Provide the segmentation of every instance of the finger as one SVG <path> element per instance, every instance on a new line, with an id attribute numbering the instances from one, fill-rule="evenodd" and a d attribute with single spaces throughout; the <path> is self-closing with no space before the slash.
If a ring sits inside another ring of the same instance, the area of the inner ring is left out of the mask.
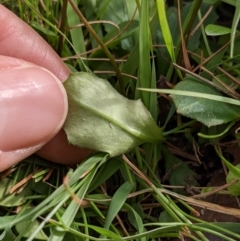
<path id="1" fill-rule="evenodd" d="M 31 28 L 24 22 L 14 14 L 2 5 L 0 3 L 0 55 L 10 56 L 34 63 L 47 69 L 50 71 L 62 81 L 66 80 L 70 73 L 70 71 L 59 57 L 51 47 L 45 42 L 43 38 L 39 35 Z"/>
<path id="2" fill-rule="evenodd" d="M 16 57 L 36 64 L 46 68 L 56 75 L 61 81 L 65 81 L 69 75 L 70 71 L 55 52 L 53 50 L 38 34 L 25 23 L 10 11 L 0 4 L 0 54 Z M 61 130 L 55 137 L 40 150 L 37 154 L 48 160 L 65 164 L 74 164 L 79 162 L 88 155 L 93 151 L 78 148 L 69 144 L 63 130 Z"/>
<path id="3" fill-rule="evenodd" d="M 61 128 L 66 117 L 67 111 L 67 99 L 65 90 L 59 80 L 49 71 L 41 67 L 16 59 L 10 57 L 0 56 L 0 117 L 1 121 L 0 130 L 0 171 L 4 170 L 14 164 L 28 156 L 39 149 L 55 135 Z"/>
<path id="4" fill-rule="evenodd" d="M 36 153 L 40 156 L 46 159 L 54 162 L 63 164 L 72 165 L 80 163 L 83 159 L 87 157 L 94 152 L 91 150 L 84 148 L 78 148 L 72 145 L 69 145 L 67 139 L 65 132 L 62 129 L 55 137 L 42 148 L 38 151 Z"/>

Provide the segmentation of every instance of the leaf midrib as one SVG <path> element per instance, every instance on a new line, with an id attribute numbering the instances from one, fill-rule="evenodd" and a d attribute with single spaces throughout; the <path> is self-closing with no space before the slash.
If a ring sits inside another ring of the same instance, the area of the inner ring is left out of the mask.
<path id="1" fill-rule="evenodd" d="M 147 135 L 143 135 L 142 133 L 136 131 L 131 128 L 126 128 L 129 126 L 122 126 L 121 123 L 107 115 L 103 114 L 102 112 L 98 111 L 97 110 L 82 102 L 78 101 L 78 102 L 80 105 L 82 107 L 91 112 L 92 112 L 97 115 L 103 118 L 104 119 L 109 120 L 109 123 L 112 124 L 116 125 L 116 126 L 125 131 L 126 131 L 136 138 L 143 140 L 144 142 L 146 141 L 151 142 L 155 142 L 158 140 L 151 138 L 150 139 Z M 159 140 L 160 142 L 160 137 Z"/>

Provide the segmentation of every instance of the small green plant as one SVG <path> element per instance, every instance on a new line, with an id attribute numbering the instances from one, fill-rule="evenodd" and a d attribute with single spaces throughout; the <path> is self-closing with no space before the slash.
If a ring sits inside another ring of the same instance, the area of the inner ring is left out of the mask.
<path id="1" fill-rule="evenodd" d="M 117 156 L 130 151 L 144 142 L 159 143 L 164 140 L 161 129 L 157 125 L 146 108 L 140 100 L 129 100 L 121 95 L 112 87 L 110 83 L 89 73 L 81 72 L 72 74 L 64 84 L 68 94 L 69 109 L 67 118 L 64 125 L 64 129 L 67 135 L 69 142 L 74 145 L 108 153 L 111 156 Z"/>
<path id="2" fill-rule="evenodd" d="M 110 0 L 14 1 L 2 2 L 43 36 L 62 58 L 71 69 L 73 73 L 64 84 L 68 94 L 69 112 L 64 127 L 70 142 L 78 146 L 96 149 L 96 153 L 75 167 L 70 167 L 52 164 L 34 155 L 28 158 L 2 175 L 3 179 L 0 183 L 0 220 L 1 240 L 49 240 L 53 241 L 90 240 L 135 240 L 140 241 L 174 239 L 208 240 L 208 233 L 228 241 L 240 239 L 239 222 L 218 222 L 201 218 L 200 211 L 204 206 L 206 212 L 213 210 L 217 213 L 227 213 L 236 218 L 240 218 L 239 208 L 221 206 L 202 199 L 210 194 L 239 196 L 239 165 L 230 163 L 225 156 L 223 144 L 227 141 L 238 143 L 237 130 L 240 110 L 239 91 L 239 43 L 238 27 L 240 8 L 238 1 L 222 0 L 165 1 L 161 0 Z M 212 170 L 208 165 L 209 155 L 212 162 L 224 165 L 226 178 L 224 187 L 212 187 L 206 177 Z M 227 18 L 230 24 L 221 21 Z M 209 145 L 212 152 L 208 152 Z"/>

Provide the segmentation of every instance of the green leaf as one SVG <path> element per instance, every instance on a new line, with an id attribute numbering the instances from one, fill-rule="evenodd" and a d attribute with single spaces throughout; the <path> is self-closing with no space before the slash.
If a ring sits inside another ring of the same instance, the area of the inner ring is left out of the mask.
<path id="1" fill-rule="evenodd" d="M 0 239 L 2 241 L 13 241 L 15 240 L 15 236 L 11 229 L 8 227 L 7 228 L 6 227 L 2 233 L 1 232 Z"/>
<path id="2" fill-rule="evenodd" d="M 139 59 L 139 66 L 138 77 L 137 86 L 141 87 L 150 88 L 151 86 L 151 62 L 149 61 L 145 61 L 150 59 L 151 44 L 150 39 L 151 37 L 149 29 L 149 14 L 148 16 L 149 8 L 149 1 L 147 0 L 142 0 L 141 3 L 140 13 L 139 34 L 139 56 L 141 56 Z M 136 99 L 139 97 L 139 93 L 145 106 L 149 109 L 150 109 L 150 97 L 151 93 L 141 92 L 135 92 L 135 97 Z"/>
<path id="3" fill-rule="evenodd" d="M 102 166 L 101 169 L 98 170 L 97 174 L 94 178 L 89 189 L 89 193 L 94 190 L 98 187 L 114 174 L 123 164 L 122 159 L 119 157 L 115 157 L 111 159 L 110 160 Z"/>
<path id="4" fill-rule="evenodd" d="M 240 109 L 239 106 L 235 106 L 222 102 L 220 102 L 199 97 L 195 97 L 176 95 L 172 94 L 172 98 L 176 106 L 177 112 L 185 116 L 195 119 L 209 127 L 226 123 L 239 118 Z M 181 82 L 176 85 L 174 89 L 176 90 L 197 92 L 200 93 L 209 94 L 218 96 L 222 96 L 220 92 L 205 84 L 189 79 Z"/>
<path id="5" fill-rule="evenodd" d="M 213 24 L 210 24 L 206 26 L 205 31 L 208 36 L 218 36 L 228 34 L 232 33 L 231 32 L 231 28 L 229 28 Z"/>
<path id="6" fill-rule="evenodd" d="M 86 51 L 86 50 L 82 28 L 75 27 L 75 28 L 70 29 L 69 31 L 71 38 L 71 42 L 74 48 L 74 51 L 79 54 L 81 53 L 85 53 Z M 66 11 L 67 16 L 67 20 L 68 26 L 76 26 L 81 23 L 79 19 L 79 18 L 70 4 L 69 2 L 67 5 L 67 13 Z M 83 66 L 83 64 L 81 60 L 77 60 L 77 61 L 81 69 L 85 69 L 85 64 L 88 65 L 88 62 L 86 61 Z M 76 1 L 75 2 L 76 4 Z"/>
<path id="7" fill-rule="evenodd" d="M 229 86 L 231 89 L 236 90 L 238 86 L 237 84 L 232 81 L 229 77 L 224 74 L 219 74 L 214 76 L 223 83 Z M 213 79 L 212 82 L 221 87 L 223 86 L 222 84 L 215 79 Z"/>
<path id="8" fill-rule="evenodd" d="M 109 240 L 120 241 L 124 241 L 124 239 L 119 235 L 113 232 L 108 229 L 102 228 L 97 226 L 89 225 L 88 224 L 88 228 L 89 228 L 95 231 L 99 234 L 101 234 L 101 235 L 112 239 Z M 103 240 L 103 239 L 99 238 L 99 240 Z M 104 240 L 108 240 L 109 239 L 105 239 Z"/>
<path id="9" fill-rule="evenodd" d="M 238 179 L 238 182 L 237 182 L 232 185 L 228 187 L 228 191 L 234 196 L 239 196 L 240 194 L 240 176 L 236 175 L 236 173 L 235 173 L 229 169 L 229 172 L 226 178 L 227 183 L 228 183 L 236 179 Z M 239 164 L 234 167 L 238 169 L 239 171 L 240 169 L 240 164 Z"/>
<path id="10" fill-rule="evenodd" d="M 31 195 L 32 194 L 31 190 L 27 187 L 19 194 L 13 193 L 14 194 L 9 194 L 9 190 L 11 189 L 14 184 L 14 183 L 13 179 L 7 178 L 6 178 L 0 181 L 0 206 L 11 207 L 19 206 L 23 204 L 27 201 L 26 197 Z"/>
<path id="11" fill-rule="evenodd" d="M 94 177 L 95 176 L 99 166 L 104 163 L 106 161 L 107 157 L 106 157 L 98 164 L 100 165 L 96 167 L 82 180 L 83 184 L 82 183 L 81 187 L 76 194 L 76 198 L 77 197 L 80 199 L 78 200 L 83 200 Z M 68 205 L 61 218 L 64 222 L 64 226 L 66 227 L 70 227 L 79 209 L 79 204 L 75 201 L 77 200 L 72 200 L 70 204 Z M 50 238 L 51 241 L 62 241 L 66 233 L 66 230 L 63 228 L 56 226 L 54 227 L 53 227 Z"/>
<path id="12" fill-rule="evenodd" d="M 125 21 L 121 23 L 118 25 L 119 29 L 114 28 L 103 38 L 103 42 L 107 42 L 111 40 L 112 41 L 108 44 L 108 48 L 112 49 L 118 45 L 122 40 L 124 44 L 125 45 L 123 46 L 128 47 L 124 49 L 132 50 L 133 46 L 132 42 L 130 38 L 130 37 L 134 36 L 134 34 L 138 33 L 139 29 L 139 23 L 137 20 L 133 20 L 131 23 L 131 24 L 126 30 L 126 26 L 129 25 L 129 21 Z M 125 30 L 121 35 L 116 38 L 114 38 L 118 35 L 119 31 L 123 31 L 125 28 Z"/>
<path id="13" fill-rule="evenodd" d="M 230 48 L 230 58 L 233 58 L 234 50 L 235 43 L 234 45 L 236 33 L 238 26 L 240 18 L 240 1 L 236 1 L 236 5 L 235 5 L 236 7 L 233 19 L 231 30 L 232 30 L 231 32 L 230 43 L 231 41 Z"/>
<path id="14" fill-rule="evenodd" d="M 166 14 L 165 6 L 165 2 L 162 0 L 157 0 L 156 3 L 157 3 L 157 7 L 159 19 L 159 21 L 161 28 L 163 37 L 165 41 L 166 47 L 171 58 L 173 62 L 177 62 L 174 60 L 176 59 L 174 50 L 173 45 L 173 41 L 172 36 L 170 31 Z"/>
<path id="15" fill-rule="evenodd" d="M 32 23 L 32 27 L 33 27 L 37 30 L 38 30 L 44 34 L 48 36 L 57 38 L 57 34 L 50 30 L 51 29 L 46 28 L 46 25 L 45 27 L 41 26 L 38 22 L 34 22 Z"/>
<path id="16" fill-rule="evenodd" d="M 189 185 L 189 181 L 191 181 L 191 185 L 198 186 L 198 184 L 194 177 L 195 173 L 191 170 L 187 164 L 178 158 L 169 151 L 163 144 L 162 148 L 162 152 L 164 159 L 166 162 L 166 168 L 165 172 L 168 173 L 169 177 L 168 179 L 169 183 L 173 186 L 184 186 Z M 178 193 L 182 193 L 183 194 L 182 190 L 177 189 L 173 188 L 174 191 Z"/>
<path id="17" fill-rule="evenodd" d="M 135 147 L 145 142 L 150 142 L 154 143 L 163 141 L 162 131 L 156 124 L 148 111 L 140 100 L 135 101 L 126 99 L 115 90 L 108 81 L 99 78 L 92 74 L 81 72 L 77 73 L 73 73 L 64 84 L 68 94 L 69 112 L 64 127 L 69 142 L 74 145 L 92 149 L 109 153 L 112 157 L 129 151 Z"/>
<path id="18" fill-rule="evenodd" d="M 143 233 L 147 230 L 144 227 L 143 220 L 144 212 L 142 206 L 138 203 L 139 204 L 135 203 L 131 204 L 131 206 L 125 203 L 123 207 L 127 209 L 128 216 L 128 220 L 131 225 L 137 230 L 137 233 Z M 144 241 L 148 240 L 147 237 L 143 237 L 140 239 L 136 239 L 140 241 Z"/>
<path id="19" fill-rule="evenodd" d="M 35 230 L 39 226 L 39 222 L 36 220 L 33 221 L 29 220 L 27 221 L 23 221 L 17 224 L 15 227 L 18 233 L 21 234 L 23 231 L 23 237 L 26 238 L 30 237 Z M 48 240 L 48 238 L 42 229 L 35 235 L 35 239 L 42 240 Z"/>
<path id="20" fill-rule="evenodd" d="M 174 220 L 169 214 L 166 210 L 163 210 L 160 214 L 159 218 L 159 222 L 165 223 L 169 222 L 170 224 L 170 222 L 174 222 Z"/>
<path id="21" fill-rule="evenodd" d="M 134 184 L 131 184 L 127 182 L 126 182 L 120 186 L 113 196 L 109 207 L 108 212 L 104 226 L 105 229 L 108 229 L 110 226 L 113 220 L 126 201 L 127 198 L 134 186 Z"/>
<path id="22" fill-rule="evenodd" d="M 116 24 L 119 24 L 125 21 L 129 21 L 128 16 L 126 5 L 126 0 L 119 1 L 115 0 L 116 1 L 108 1 L 107 6 L 104 8 L 106 9 L 102 18 L 102 19 L 110 21 Z M 108 32 L 109 32 L 116 27 L 110 24 L 106 24 L 104 27 L 104 29 Z M 104 1 L 99 1 L 100 4 L 99 9 L 100 7 L 100 6 L 106 4 Z M 136 5 L 135 3 L 134 5 Z"/>

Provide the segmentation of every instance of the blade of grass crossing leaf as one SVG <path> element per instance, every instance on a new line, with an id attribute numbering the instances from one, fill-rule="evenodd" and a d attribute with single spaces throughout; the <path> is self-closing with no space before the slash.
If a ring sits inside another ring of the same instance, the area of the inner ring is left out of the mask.
<path id="1" fill-rule="evenodd" d="M 165 3 L 164 0 L 157 0 L 157 7 L 158 11 L 159 21 L 161 27 L 162 33 L 166 46 L 166 47 L 171 58 L 173 62 L 176 62 L 174 50 L 173 46 L 173 42 L 171 34 L 168 23 L 166 15 L 165 7 Z"/>
<path id="2" fill-rule="evenodd" d="M 116 216 L 119 211 L 122 207 L 131 191 L 133 189 L 134 185 L 127 182 L 125 182 L 125 183 L 121 185 L 117 191 L 115 193 L 112 198 L 108 212 L 105 223 L 104 228 L 107 229 L 109 228 L 112 222 Z"/>
<path id="3" fill-rule="evenodd" d="M 141 3 L 140 12 L 140 16 L 139 37 L 139 71 L 138 75 L 139 79 L 138 86 L 141 87 L 150 88 L 151 86 L 151 73 L 150 56 L 150 52 L 149 23 L 149 18 L 148 14 L 149 8 L 149 1 L 147 0 L 142 0 Z M 142 100 L 146 107 L 149 109 L 150 105 L 150 94 L 142 93 L 141 94 Z"/>
<path id="4" fill-rule="evenodd" d="M 231 37 L 230 42 L 231 40 L 230 54 L 230 58 L 233 58 L 234 52 L 234 43 L 236 32 L 238 25 L 240 17 L 240 1 L 238 1 L 240 0 L 236 1 L 236 7 L 233 20 L 232 26 Z"/>
<path id="5" fill-rule="evenodd" d="M 211 100 L 213 100 L 230 104 L 235 105 L 236 105 L 240 106 L 240 101 L 231 98 L 220 96 L 209 94 L 200 93 L 191 91 L 174 90 L 164 89 L 151 89 L 139 88 L 139 90 L 147 91 L 152 92 L 156 92 L 168 94 L 174 95 L 178 95 L 194 97 L 205 98 Z"/>

